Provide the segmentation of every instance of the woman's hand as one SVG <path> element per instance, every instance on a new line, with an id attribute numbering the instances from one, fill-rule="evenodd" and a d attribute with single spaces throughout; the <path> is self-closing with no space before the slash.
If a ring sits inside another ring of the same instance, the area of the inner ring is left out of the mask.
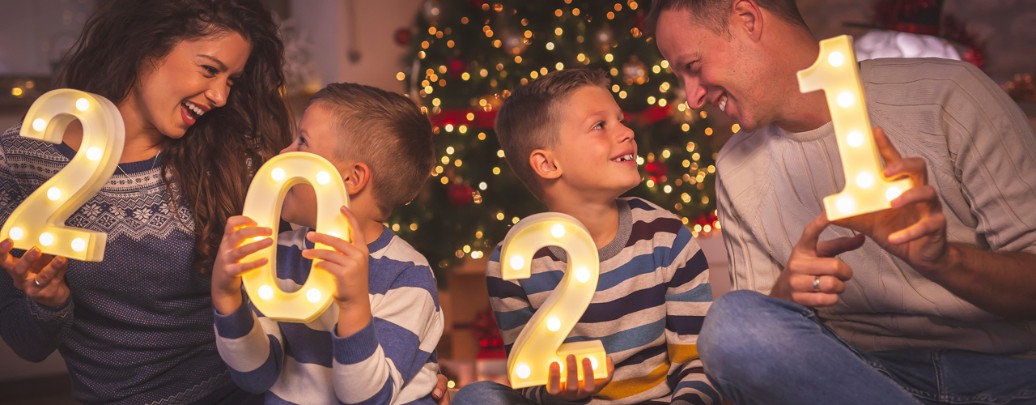
<path id="1" fill-rule="evenodd" d="M 10 253 L 13 248 L 13 241 L 8 238 L 0 242 L 0 264 L 11 278 L 15 287 L 25 293 L 29 298 L 43 306 L 51 308 L 57 308 L 63 306 L 68 300 L 70 296 L 70 291 L 64 279 L 67 263 L 67 258 L 43 254 L 38 248 L 34 247 L 28 251 L 20 258 L 14 256 Z"/>

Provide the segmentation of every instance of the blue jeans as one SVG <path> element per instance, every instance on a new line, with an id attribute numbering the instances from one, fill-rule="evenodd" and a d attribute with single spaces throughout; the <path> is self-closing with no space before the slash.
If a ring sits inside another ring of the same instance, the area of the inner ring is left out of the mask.
<path id="1" fill-rule="evenodd" d="M 1036 404 L 1036 361 L 960 350 L 907 349 L 865 353 L 845 343 L 819 321 L 811 309 L 797 304 L 748 291 L 733 291 L 714 302 L 706 317 L 698 346 L 706 371 L 716 388 L 727 398 L 738 404 Z"/>
<path id="2" fill-rule="evenodd" d="M 511 389 L 512 388 L 490 381 L 480 381 L 465 385 L 451 398 L 451 405 L 465 405 L 469 404 L 476 405 L 517 405 L 532 404 L 532 402 L 524 398 L 519 391 Z"/>

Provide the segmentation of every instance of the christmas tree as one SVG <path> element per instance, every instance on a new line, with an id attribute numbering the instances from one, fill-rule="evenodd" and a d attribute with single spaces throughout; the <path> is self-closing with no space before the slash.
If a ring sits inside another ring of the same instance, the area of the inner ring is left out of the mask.
<path id="1" fill-rule="evenodd" d="M 644 182 L 628 194 L 640 196 L 678 214 L 695 235 L 715 229 L 714 156 L 707 138 L 713 134 L 705 112 L 687 109 L 676 80 L 643 26 L 647 5 L 633 0 L 614 1 L 586 0 L 545 1 L 503 0 L 427 0 L 416 19 L 416 31 L 397 31 L 396 41 L 411 45 L 406 69 L 397 74 L 412 97 L 430 114 L 436 139 L 437 161 L 430 183 L 413 203 L 396 211 L 388 224 L 426 256 L 438 274 L 458 260 L 484 258 L 504 238 L 510 226 L 527 216 L 545 209 L 510 172 L 492 129 L 496 111 L 512 89 L 553 71 L 578 65 L 607 71 L 613 82 L 611 89 L 636 136 Z"/>

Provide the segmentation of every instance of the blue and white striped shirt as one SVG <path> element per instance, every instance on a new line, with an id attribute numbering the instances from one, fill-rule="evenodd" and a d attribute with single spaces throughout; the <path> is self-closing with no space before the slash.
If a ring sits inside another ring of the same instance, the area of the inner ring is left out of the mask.
<path id="1" fill-rule="evenodd" d="M 706 258 L 681 221 L 668 211 L 640 198 L 623 198 L 618 200 L 619 228 L 613 242 L 599 249 L 600 275 L 596 292 L 590 304 L 565 342 L 600 340 L 616 364 L 613 379 L 590 403 L 666 403 L 682 401 L 694 404 L 719 403 L 719 395 L 708 382 L 697 354 L 696 342 L 704 317 L 713 300 Z M 542 306 L 563 277 L 566 266 L 564 251 L 554 247 L 541 249 L 533 258 L 531 278 L 519 280 L 505 280 L 501 278 L 499 245 L 491 256 L 487 272 L 487 284 L 491 304 L 508 353 L 521 331 L 537 309 Z M 541 386 L 524 389 L 524 395 L 541 403 L 545 390 Z"/>
<path id="2" fill-rule="evenodd" d="M 266 393 L 266 403 L 322 404 L 387 403 L 434 403 L 430 394 L 436 383 L 438 366 L 433 352 L 443 331 L 444 321 L 437 297 L 435 280 L 425 258 L 407 243 L 386 228 L 378 238 L 369 244 L 369 294 L 373 318 L 369 325 L 352 336 L 340 338 L 334 333 L 338 318 L 338 307 L 334 305 L 309 324 L 278 322 L 264 317 L 248 305 L 227 316 L 215 315 L 218 351 L 229 367 L 234 381 L 245 390 Z M 312 262 L 302 257 L 302 250 L 313 245 L 304 239 L 308 228 L 280 233 L 278 240 L 277 275 L 282 290 L 291 291 L 299 288 L 308 277 Z"/>

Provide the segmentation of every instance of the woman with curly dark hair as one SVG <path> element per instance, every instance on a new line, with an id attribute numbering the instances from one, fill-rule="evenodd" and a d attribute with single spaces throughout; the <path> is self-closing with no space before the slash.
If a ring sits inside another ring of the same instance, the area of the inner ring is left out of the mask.
<path id="1" fill-rule="evenodd" d="M 57 349 L 66 360 L 75 397 L 82 402 L 131 403 L 237 402 L 248 397 L 234 387 L 214 345 L 209 273 L 227 217 L 240 213 L 253 171 L 291 141 L 292 120 L 283 98 L 283 46 L 269 12 L 256 0 L 111 0 L 102 3 L 85 26 L 61 74 L 61 86 L 99 94 L 116 104 L 126 125 L 126 142 L 117 169 L 103 189 L 69 218 L 68 225 L 108 233 L 103 262 L 82 262 L 44 255 L 35 247 L 16 258 L 10 240 L 0 241 L 0 264 L 6 271 L 0 275 L 0 334 L 22 358 L 39 362 Z M 18 136 L 19 125 L 0 135 L 0 224 L 34 190 L 65 166 L 83 142 L 82 126 L 76 122 L 67 127 L 61 144 L 51 144 Z"/>

